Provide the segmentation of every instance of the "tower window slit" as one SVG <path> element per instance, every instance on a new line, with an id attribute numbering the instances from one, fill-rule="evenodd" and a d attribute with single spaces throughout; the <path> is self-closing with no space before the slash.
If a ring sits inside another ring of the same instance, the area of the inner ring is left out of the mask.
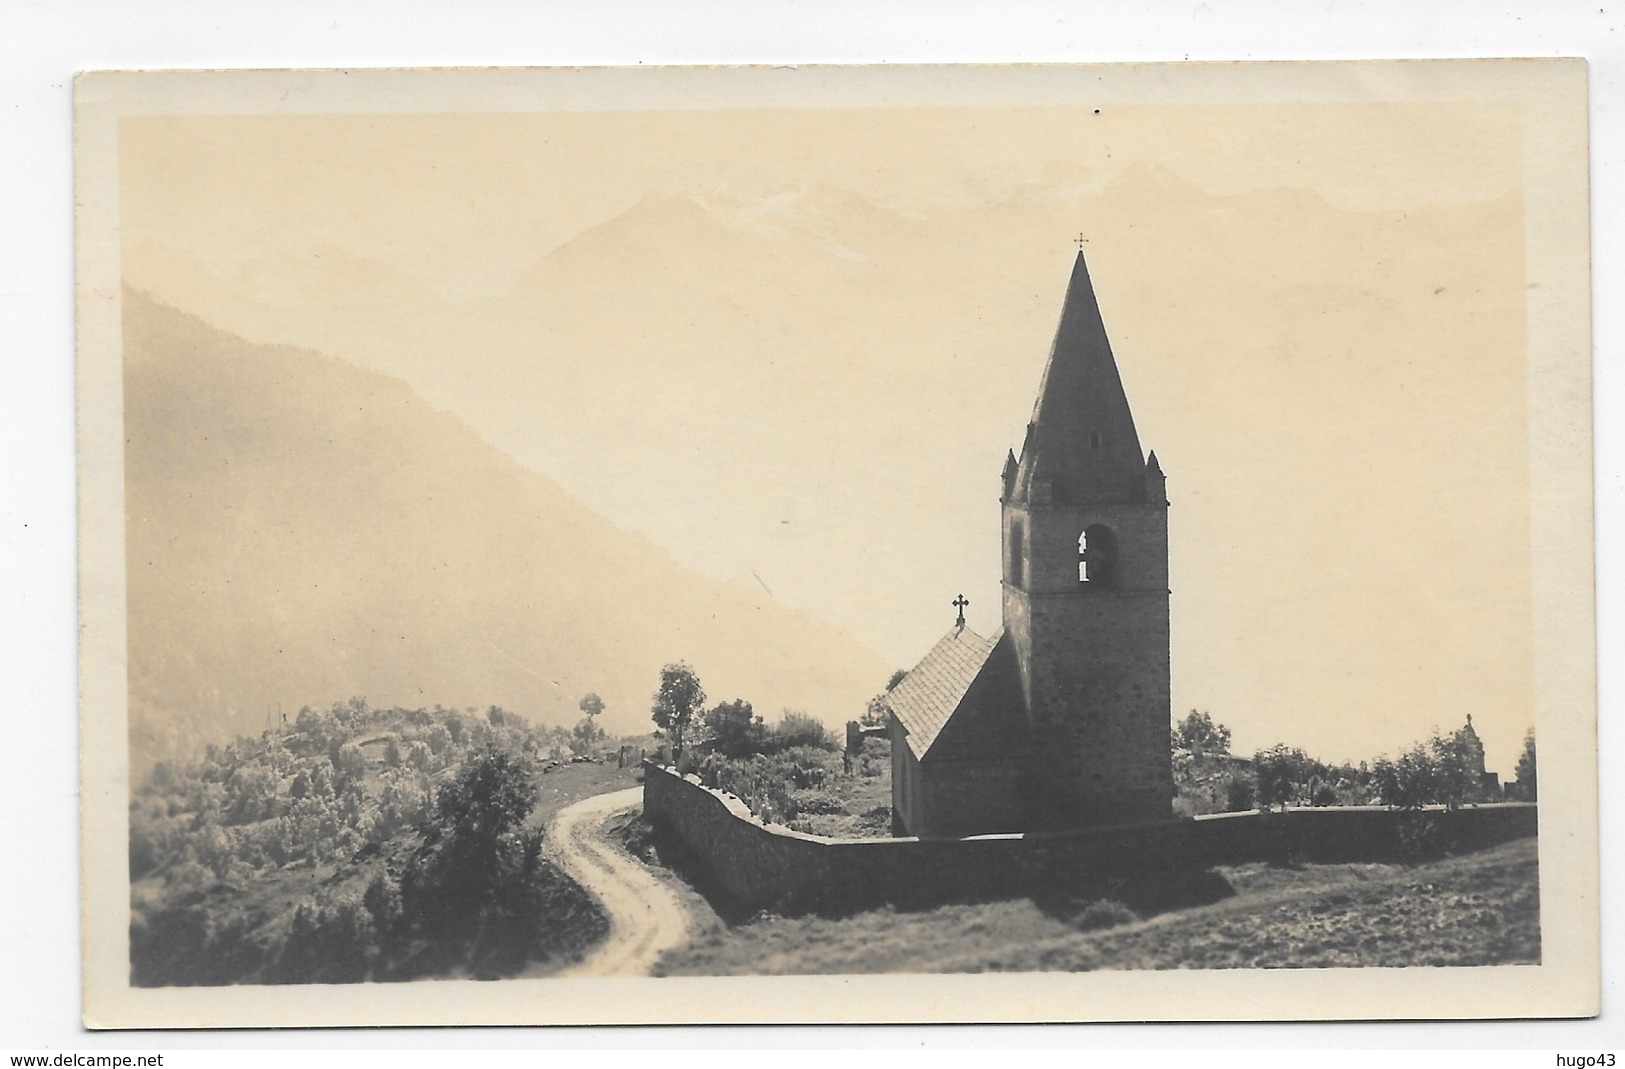
<path id="1" fill-rule="evenodd" d="M 1098 524 L 1087 527 L 1080 535 L 1078 542 L 1078 581 L 1083 584 L 1113 586 L 1117 579 L 1118 549 L 1115 533 L 1108 527 Z"/>

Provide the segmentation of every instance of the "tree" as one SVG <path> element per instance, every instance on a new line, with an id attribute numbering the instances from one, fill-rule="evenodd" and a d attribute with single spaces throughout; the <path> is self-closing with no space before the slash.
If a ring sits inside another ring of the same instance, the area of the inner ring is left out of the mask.
<path id="1" fill-rule="evenodd" d="M 864 713 L 860 716 L 859 724 L 864 727 L 881 727 L 886 725 L 888 721 L 887 697 L 903 680 L 908 674 L 906 670 L 899 669 L 892 673 L 882 693 L 870 699 Z"/>
<path id="2" fill-rule="evenodd" d="M 1470 739 L 1464 729 L 1448 736 L 1435 735 L 1428 741 L 1429 751 L 1435 765 L 1435 800 L 1452 808 L 1478 799 L 1482 786 L 1478 769 L 1480 757 L 1472 745 L 1476 738 Z"/>
<path id="3" fill-rule="evenodd" d="M 711 746 L 718 752 L 729 757 L 743 757 L 759 750 L 764 728 L 761 719 L 755 716 L 749 702 L 737 700 L 720 703 L 705 714 L 705 725 Z"/>
<path id="4" fill-rule="evenodd" d="M 1515 795 L 1522 800 L 1532 802 L 1537 800 L 1537 781 L 1536 742 L 1534 729 L 1530 728 L 1526 733 L 1522 750 L 1516 765 Z"/>
<path id="5" fill-rule="evenodd" d="M 1278 744 L 1255 754 L 1253 762 L 1257 785 L 1256 800 L 1263 808 L 1278 804 L 1283 806 L 1296 802 L 1307 796 L 1308 783 L 1316 772 L 1317 764 L 1302 750 Z"/>
<path id="6" fill-rule="evenodd" d="M 601 697 L 595 692 L 589 692 L 580 699 L 579 708 L 590 721 L 604 711 L 604 703 Z"/>
<path id="7" fill-rule="evenodd" d="M 408 858 L 400 878 L 401 916 L 421 934 L 437 942 L 490 939 L 502 940 L 501 933 L 522 904 L 524 887 L 534 870 L 541 843 L 540 831 L 527 832 L 521 827 L 541 796 L 523 756 L 493 745 L 473 750 L 434 797 L 434 820 L 422 848 Z"/>
<path id="8" fill-rule="evenodd" d="M 491 841 L 510 831 L 526 817 L 539 799 L 539 793 L 522 760 L 505 750 L 489 747 L 472 754 L 459 768 L 454 778 L 440 789 L 436 799 L 436 814 L 447 834 L 476 842 Z"/>
<path id="9" fill-rule="evenodd" d="M 229 775 L 225 784 L 227 793 L 226 818 L 232 825 L 262 820 L 275 814 L 278 779 L 269 767 L 256 762 L 240 765 Z"/>
<path id="10" fill-rule="evenodd" d="M 667 664 L 662 670 L 660 686 L 655 695 L 651 715 L 656 726 L 670 738 L 673 750 L 672 758 L 674 766 L 680 762 L 686 733 L 697 711 L 703 708 L 707 697 L 693 669 L 686 663 Z"/>
<path id="11" fill-rule="evenodd" d="M 326 718 L 319 712 L 308 705 L 301 707 L 296 716 L 295 723 L 295 729 L 299 732 L 318 740 L 323 736 L 326 725 Z"/>
<path id="12" fill-rule="evenodd" d="M 595 724 L 591 717 L 584 717 L 571 732 L 570 747 L 573 753 L 583 756 L 592 754 L 605 737 L 605 732 Z"/>
<path id="13" fill-rule="evenodd" d="M 1438 766 L 1428 748 L 1420 743 L 1401 753 L 1394 762 L 1382 757 L 1375 763 L 1373 773 L 1378 795 L 1383 804 L 1406 809 L 1415 809 L 1436 801 L 1438 796 Z"/>
<path id="14" fill-rule="evenodd" d="M 1442 804 L 1451 808 L 1480 799 L 1482 792 L 1479 758 L 1475 739 L 1462 730 L 1448 735 L 1433 734 L 1431 738 L 1404 751 L 1395 760 L 1379 759 L 1371 769 L 1371 778 L 1377 794 L 1383 804 L 1412 810 L 1430 804 Z"/>
<path id="15" fill-rule="evenodd" d="M 1193 710 L 1180 722 L 1174 734 L 1177 748 L 1185 749 L 1195 756 L 1206 754 L 1228 754 L 1231 740 L 1231 731 L 1224 725 L 1215 723 L 1209 713 Z"/>
<path id="16" fill-rule="evenodd" d="M 351 740 L 333 746 L 330 752 L 330 759 L 337 776 L 337 784 L 339 788 L 354 783 L 358 784 L 363 780 L 366 770 L 366 760 L 358 745 Z"/>

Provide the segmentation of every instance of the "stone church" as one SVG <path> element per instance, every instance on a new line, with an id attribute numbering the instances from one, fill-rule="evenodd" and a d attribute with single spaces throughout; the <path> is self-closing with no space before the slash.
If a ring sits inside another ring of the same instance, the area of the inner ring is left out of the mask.
<path id="1" fill-rule="evenodd" d="M 1171 812 L 1169 592 L 1165 479 L 1154 454 L 1143 453 L 1085 262 L 1080 251 L 1073 268 L 1059 324 L 1020 457 L 1008 456 L 1002 476 L 1002 628 L 986 639 L 959 620 L 887 696 L 892 753 L 894 830 L 899 834 L 938 838 L 1001 832 L 1067 829 L 1170 818 Z"/>

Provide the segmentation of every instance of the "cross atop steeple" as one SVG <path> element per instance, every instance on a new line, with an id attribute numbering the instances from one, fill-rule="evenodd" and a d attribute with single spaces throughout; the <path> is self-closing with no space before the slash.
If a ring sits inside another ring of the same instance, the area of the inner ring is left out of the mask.
<path id="1" fill-rule="evenodd" d="M 1075 240 L 1080 252 L 1083 251 L 1083 247 L 1088 243 L 1088 240 L 1081 231 Z"/>
<path id="2" fill-rule="evenodd" d="M 958 594 L 952 604 L 958 609 L 958 614 L 956 626 L 964 627 L 966 620 L 963 609 L 970 603 L 963 594 Z"/>

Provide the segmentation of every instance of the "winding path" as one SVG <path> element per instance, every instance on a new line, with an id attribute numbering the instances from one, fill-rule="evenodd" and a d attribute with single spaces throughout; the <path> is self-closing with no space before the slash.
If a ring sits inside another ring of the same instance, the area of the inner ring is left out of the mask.
<path id="1" fill-rule="evenodd" d="M 677 895 L 636 859 L 604 835 L 604 825 L 617 815 L 641 807 L 642 787 L 633 788 L 588 798 L 560 810 L 549 824 L 544 842 L 552 860 L 598 899 L 611 923 L 607 940 L 576 965 L 556 976 L 647 976 L 663 952 L 687 941 L 690 917 Z"/>

